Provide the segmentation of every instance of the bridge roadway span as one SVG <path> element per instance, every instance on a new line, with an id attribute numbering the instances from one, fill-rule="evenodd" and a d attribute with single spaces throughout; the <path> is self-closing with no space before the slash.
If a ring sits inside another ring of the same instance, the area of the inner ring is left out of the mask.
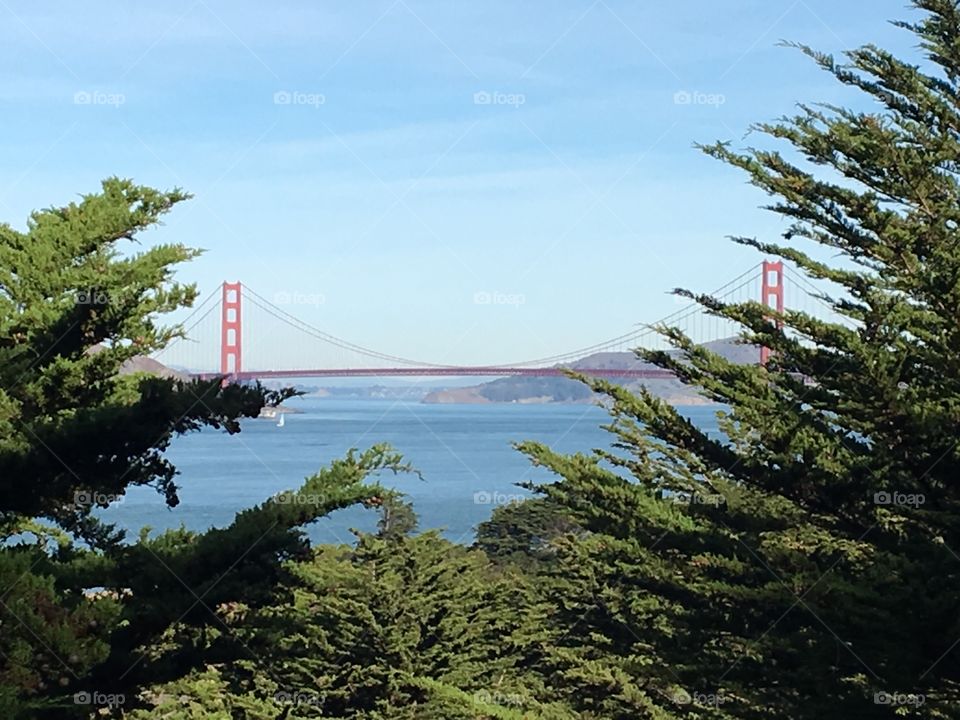
<path id="1" fill-rule="evenodd" d="M 210 379 L 226 375 L 237 381 L 279 378 L 323 377 L 379 377 L 400 376 L 421 377 L 432 376 L 459 377 L 480 376 L 517 376 L 548 377 L 563 376 L 567 369 L 555 367 L 535 368 L 526 368 L 486 366 L 427 366 L 421 367 L 314 369 L 292 370 L 244 370 L 238 373 L 198 373 L 193 376 L 202 379 Z M 574 370 L 582 374 L 600 378 L 653 379 L 675 379 L 675 375 L 670 371 L 658 368 L 644 369 L 621 369 L 586 368 Z"/>

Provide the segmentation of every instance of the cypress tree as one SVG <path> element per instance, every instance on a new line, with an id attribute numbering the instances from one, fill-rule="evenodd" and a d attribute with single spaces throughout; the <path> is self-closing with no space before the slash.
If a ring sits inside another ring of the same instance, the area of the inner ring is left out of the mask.
<path id="1" fill-rule="evenodd" d="M 741 323 L 744 343 L 767 346 L 774 352 L 766 367 L 736 365 L 697 345 L 676 328 L 661 329 L 681 353 L 638 352 L 643 359 L 668 369 L 725 408 L 719 415 L 725 439 L 711 438 L 677 411 L 645 391 L 634 395 L 605 381 L 583 380 L 610 400 L 616 451 L 564 456 L 534 442 L 522 447 L 531 459 L 561 476 L 542 491 L 589 534 L 556 542 L 561 564 L 550 587 L 564 596 L 553 619 L 570 630 L 553 652 L 553 686 L 587 717 L 871 718 L 960 716 L 960 620 L 960 532 L 957 479 L 960 468 L 960 213 L 957 159 L 960 155 L 960 12 L 953 0 L 918 0 L 919 22 L 896 24 L 917 36 L 925 58 L 918 66 L 871 45 L 846 53 L 843 61 L 799 45 L 800 50 L 842 84 L 863 92 L 871 104 L 865 109 L 802 104 L 795 115 L 753 128 L 784 148 L 735 150 L 725 142 L 703 147 L 704 152 L 746 172 L 751 182 L 773 198 L 768 207 L 791 223 L 779 243 L 741 236 L 733 240 L 787 261 L 830 289 L 821 296 L 836 316 L 830 320 L 789 309 L 771 323 L 772 312 L 758 303 L 727 304 L 709 296 L 692 294 L 709 313 Z"/>

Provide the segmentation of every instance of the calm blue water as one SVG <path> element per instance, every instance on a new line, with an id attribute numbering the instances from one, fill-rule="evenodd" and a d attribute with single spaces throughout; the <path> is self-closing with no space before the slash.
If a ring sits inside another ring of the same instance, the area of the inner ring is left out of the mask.
<path id="1" fill-rule="evenodd" d="M 380 481 L 409 495 L 420 518 L 420 529 L 441 528 L 450 540 L 471 543 L 476 525 L 488 518 L 495 505 L 527 493 L 514 485 L 520 481 L 550 479 L 548 471 L 531 467 L 526 458 L 511 447 L 511 443 L 528 439 L 542 441 L 565 453 L 609 446 L 612 436 L 598 427 L 610 418 L 600 407 L 577 405 L 433 405 L 405 402 L 300 398 L 289 402 L 304 414 L 288 414 L 283 429 L 273 421 L 260 419 L 244 421 L 241 433 L 231 436 L 219 431 L 203 431 L 177 439 L 167 454 L 180 471 L 180 506 L 166 509 L 159 495 L 149 488 L 132 488 L 123 500 L 102 513 L 103 518 L 136 533 L 144 524 L 158 530 L 184 525 L 194 531 L 230 524 L 236 512 L 260 502 L 279 491 L 297 488 L 307 476 L 352 448 L 364 449 L 378 442 L 388 442 L 422 472 L 423 477 L 382 475 Z M 308 529 L 313 542 L 353 542 L 350 528 L 372 531 L 378 516 L 371 510 L 348 508 L 321 520 Z M 701 428 L 716 430 L 715 407 L 691 407 L 684 410 Z"/>

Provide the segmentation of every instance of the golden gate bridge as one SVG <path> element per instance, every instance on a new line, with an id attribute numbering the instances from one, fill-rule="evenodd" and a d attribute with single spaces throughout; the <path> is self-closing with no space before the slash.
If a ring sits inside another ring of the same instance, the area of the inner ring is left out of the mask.
<path id="1" fill-rule="evenodd" d="M 181 324 L 184 334 L 152 357 L 157 360 L 201 378 L 226 377 L 234 381 L 279 378 L 333 377 L 525 376 L 561 376 L 569 369 L 597 377 L 637 379 L 673 379 L 671 372 L 632 358 L 626 362 L 622 353 L 638 348 L 669 349 L 657 327 L 678 327 L 700 345 L 738 337 L 742 329 L 735 322 L 708 313 L 695 301 L 663 318 L 607 340 L 554 355 L 518 361 L 471 365 L 430 362 L 384 353 L 338 338 L 300 319 L 239 282 L 223 282 L 219 293 L 209 295 Z M 791 308 L 809 312 L 810 305 L 823 302 L 823 296 L 801 275 L 780 261 L 765 261 L 727 282 L 710 295 L 723 302 L 732 303 L 756 300 L 779 313 L 784 311 L 786 297 L 790 296 Z M 764 364 L 768 356 L 767 348 L 745 347 L 743 351 L 754 355 L 746 360 Z"/>

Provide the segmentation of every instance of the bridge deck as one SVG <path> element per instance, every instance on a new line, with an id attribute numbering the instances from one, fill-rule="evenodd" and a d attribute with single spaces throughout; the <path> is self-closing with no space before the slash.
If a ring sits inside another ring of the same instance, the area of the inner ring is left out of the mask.
<path id="1" fill-rule="evenodd" d="M 462 366 L 438 367 L 429 366 L 425 367 L 395 368 L 351 368 L 284 370 L 247 370 L 237 373 L 228 373 L 229 377 L 238 380 L 273 379 L 311 377 L 389 377 L 393 376 L 422 377 L 440 376 L 451 377 L 490 376 L 494 377 L 513 376 L 552 377 L 565 375 L 566 370 L 562 368 L 527 368 L 482 366 L 476 367 Z M 625 369 L 591 368 L 576 371 L 592 377 L 638 379 L 674 379 L 675 375 L 669 371 L 661 369 Z M 193 376 L 204 379 L 220 377 L 222 373 L 198 373 Z"/>

